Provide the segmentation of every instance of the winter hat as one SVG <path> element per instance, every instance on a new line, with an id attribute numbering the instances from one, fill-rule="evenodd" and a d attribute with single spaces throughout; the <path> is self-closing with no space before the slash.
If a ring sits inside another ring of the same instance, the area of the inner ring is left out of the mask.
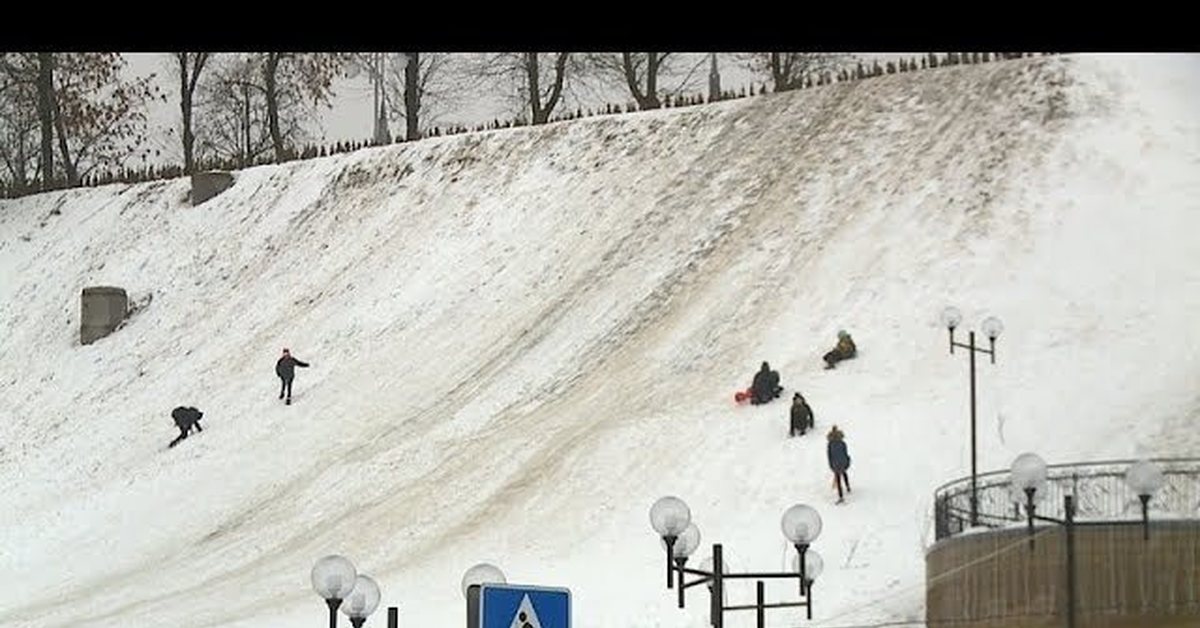
<path id="1" fill-rule="evenodd" d="M 838 331 L 837 336 L 840 338 L 848 336 L 848 334 L 844 329 Z"/>
<path id="2" fill-rule="evenodd" d="M 286 355 L 290 354 L 290 352 L 288 348 L 283 348 L 282 351 L 282 353 Z"/>

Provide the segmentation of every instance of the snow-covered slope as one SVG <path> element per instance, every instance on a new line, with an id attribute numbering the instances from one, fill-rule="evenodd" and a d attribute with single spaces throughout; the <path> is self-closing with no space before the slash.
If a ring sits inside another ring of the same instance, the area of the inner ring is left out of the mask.
<path id="1" fill-rule="evenodd" d="M 292 626 L 320 621 L 325 608 L 307 584 L 312 561 L 325 553 L 344 553 L 381 583 L 385 605 L 400 605 L 403 625 L 448 626 L 462 622 L 461 573 L 481 559 L 498 563 L 511 581 L 571 587 L 578 627 L 705 626 L 707 604 L 698 591 L 682 612 L 662 585 L 662 556 L 645 514 L 655 498 L 672 493 L 689 501 L 706 547 L 720 540 L 737 569 L 781 569 L 787 557 L 777 518 L 795 501 L 818 507 L 825 520 L 815 626 L 922 616 L 924 547 L 931 541 L 931 490 L 969 470 L 966 360 L 947 354 L 941 307 L 957 303 L 973 328 L 988 313 L 1004 319 L 997 364 L 980 368 L 981 469 L 1001 468 L 1030 448 L 1052 461 L 1198 452 L 1200 314 L 1200 61 L 1196 56 L 1102 56 L 1027 59 L 901 75 L 707 106 L 433 140 L 239 172 L 235 187 L 200 207 L 186 205 L 186 180 L 70 191 L 0 202 L 0 574 L 0 626 Z M 786 439 L 787 404 L 734 408 L 731 398 L 765 358 L 815 406 L 818 435 Z M 90 346 L 78 345 L 79 291 L 88 285 L 119 285 L 147 305 L 117 333 Z M 833 506 L 822 435 L 835 422 L 848 434 L 855 493 L 845 506 Z M 284 345 L 313 366 L 298 371 L 295 405 L 280 405 L 272 363 Z M 169 451 L 171 408 L 184 403 L 205 411 L 205 432 Z M 840 327 L 855 335 L 860 357 L 828 372 L 819 361 Z M 776 610 L 771 625 L 794 625 L 799 615 Z"/>

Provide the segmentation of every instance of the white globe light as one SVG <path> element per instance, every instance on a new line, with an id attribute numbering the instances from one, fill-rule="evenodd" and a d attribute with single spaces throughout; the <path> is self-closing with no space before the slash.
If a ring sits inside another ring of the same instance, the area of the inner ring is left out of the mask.
<path id="1" fill-rule="evenodd" d="M 674 496 L 665 496 L 655 502 L 650 511 L 650 518 L 653 529 L 661 536 L 678 536 L 686 530 L 691 521 L 691 515 L 690 510 L 684 501 Z"/>
<path id="2" fill-rule="evenodd" d="M 805 560 L 805 566 L 804 575 L 807 580 L 815 581 L 822 572 L 824 565 L 822 557 L 815 550 L 807 549 L 804 554 Z M 800 554 L 798 553 L 793 556 L 793 568 L 798 574 L 800 571 Z"/>
<path id="3" fill-rule="evenodd" d="M 672 549 L 672 554 L 674 558 L 686 558 L 691 556 L 694 551 L 698 548 L 701 539 L 700 532 L 694 523 L 689 523 L 688 527 L 677 537 Z M 659 541 L 666 547 L 666 542 L 664 538 Z"/>
<path id="4" fill-rule="evenodd" d="M 366 618 L 376 610 L 381 600 L 380 590 L 376 582 L 370 577 L 363 575 L 358 575 L 353 588 L 340 607 L 343 613 L 352 618 Z"/>
<path id="5" fill-rule="evenodd" d="M 314 591 L 325 599 L 344 599 L 352 590 L 355 584 L 357 573 L 355 568 L 349 560 L 339 555 L 329 555 L 318 560 L 311 572 L 311 580 Z"/>
<path id="6" fill-rule="evenodd" d="M 992 316 L 985 319 L 981 324 L 981 328 L 987 337 L 994 340 L 1000 336 L 1004 329 L 1002 322 L 996 317 Z"/>
<path id="7" fill-rule="evenodd" d="M 473 566 L 466 571 L 462 579 L 461 586 L 464 597 L 466 597 L 470 586 L 474 585 L 491 584 L 502 584 L 506 583 L 506 578 L 503 572 L 497 567 L 488 563 L 480 563 Z"/>
<path id="8" fill-rule="evenodd" d="M 1010 481 L 1021 490 L 1033 489 L 1040 492 L 1045 486 L 1047 482 L 1047 465 L 1041 457 L 1033 453 L 1023 453 L 1016 458 L 1011 466 L 1011 476 Z"/>
<path id="9" fill-rule="evenodd" d="M 941 315 L 942 322 L 947 328 L 954 329 L 962 322 L 962 315 L 959 309 L 952 306 L 948 306 L 943 311 Z"/>
<path id="10" fill-rule="evenodd" d="M 1165 478 L 1160 467 L 1154 463 L 1147 460 L 1140 460 L 1129 468 L 1125 476 L 1125 481 L 1139 496 L 1146 495 L 1152 495 L 1160 489 L 1165 483 Z"/>
<path id="11" fill-rule="evenodd" d="M 809 506 L 802 504 L 796 504 L 789 508 L 784 514 L 781 521 L 781 526 L 784 536 L 794 544 L 808 544 L 813 542 L 820 534 L 822 527 L 822 520 L 816 510 Z"/>

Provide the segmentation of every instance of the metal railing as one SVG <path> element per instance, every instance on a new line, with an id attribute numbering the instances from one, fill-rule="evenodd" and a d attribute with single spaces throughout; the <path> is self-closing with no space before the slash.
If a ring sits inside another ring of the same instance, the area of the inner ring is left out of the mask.
<path id="1" fill-rule="evenodd" d="M 1063 495 L 1074 495 L 1077 520 L 1112 521 L 1141 518 L 1140 499 L 1125 482 L 1123 475 L 1136 460 L 1107 461 L 1048 465 L 1047 487 L 1037 493 L 1038 512 L 1052 517 L 1063 518 Z M 1151 458 L 1163 470 L 1165 483 L 1150 502 L 1150 519 L 1200 518 L 1200 458 Z M 1024 502 L 1024 493 L 1011 491 L 1008 470 L 978 474 L 978 522 L 980 527 L 999 528 L 1025 523 L 1026 519 L 1017 501 Z M 959 534 L 971 526 L 971 477 L 966 477 L 949 482 L 937 488 L 934 497 L 935 539 L 939 540 Z"/>

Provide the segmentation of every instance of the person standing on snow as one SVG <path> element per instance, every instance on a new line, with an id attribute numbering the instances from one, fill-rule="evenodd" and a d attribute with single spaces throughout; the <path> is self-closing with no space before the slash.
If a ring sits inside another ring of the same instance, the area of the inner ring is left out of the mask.
<path id="1" fill-rule="evenodd" d="M 850 458 L 844 438 L 844 434 L 835 424 L 828 433 L 827 454 L 829 465 L 834 474 L 834 481 L 838 495 L 838 504 L 843 503 L 844 499 L 843 492 L 843 481 L 847 493 L 851 492 L 847 471 L 850 465 Z"/>
<path id="2" fill-rule="evenodd" d="M 807 403 L 805 398 L 798 392 L 794 393 L 793 403 L 790 412 L 790 421 L 789 438 L 798 435 L 804 435 L 808 429 L 813 427 L 814 423 L 814 417 L 812 409 Z"/>
<path id="3" fill-rule="evenodd" d="M 296 366 L 308 368 L 309 364 L 294 358 L 290 353 L 289 349 L 285 348 L 282 351 L 282 355 L 277 362 L 276 367 L 276 372 L 281 380 L 281 388 L 279 398 L 284 400 L 286 391 L 286 399 L 285 404 L 290 406 L 292 390 L 292 384 L 295 374 L 294 370 Z"/>

